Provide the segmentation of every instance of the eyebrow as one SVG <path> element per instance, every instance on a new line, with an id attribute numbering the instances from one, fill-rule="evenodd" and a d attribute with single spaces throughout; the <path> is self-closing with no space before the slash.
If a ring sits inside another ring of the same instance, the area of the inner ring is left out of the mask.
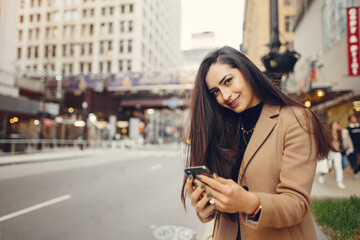
<path id="1" fill-rule="evenodd" d="M 230 75 L 232 74 L 229 74 L 231 73 L 227 74 L 219 81 L 219 85 L 221 85 L 222 82 Z M 216 88 L 217 87 L 212 87 L 214 88 L 209 89 L 210 92 Z"/>

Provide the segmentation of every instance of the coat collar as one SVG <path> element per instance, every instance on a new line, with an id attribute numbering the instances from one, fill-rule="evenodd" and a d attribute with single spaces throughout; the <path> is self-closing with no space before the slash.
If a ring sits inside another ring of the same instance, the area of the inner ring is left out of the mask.
<path id="1" fill-rule="evenodd" d="M 261 146 L 276 125 L 278 120 L 272 119 L 280 114 L 280 106 L 274 105 L 264 104 L 261 113 L 254 129 L 254 131 L 243 157 L 240 169 L 239 180 L 241 180 L 243 174 L 254 155 Z"/>

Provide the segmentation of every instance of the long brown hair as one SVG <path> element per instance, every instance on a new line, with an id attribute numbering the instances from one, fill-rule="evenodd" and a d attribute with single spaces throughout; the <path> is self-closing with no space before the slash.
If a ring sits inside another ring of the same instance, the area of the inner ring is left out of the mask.
<path id="1" fill-rule="evenodd" d="M 190 143 L 188 147 L 186 166 L 192 166 L 205 165 L 212 171 L 225 178 L 230 178 L 232 169 L 237 160 L 238 154 L 238 139 L 237 135 L 238 131 L 234 131 L 237 127 L 236 114 L 232 111 L 225 108 L 219 105 L 214 97 L 209 92 L 205 80 L 207 74 L 212 64 L 219 63 L 225 64 L 238 69 L 249 83 L 254 93 L 262 102 L 273 105 L 288 106 L 294 106 L 303 108 L 307 116 L 306 121 L 309 133 L 314 135 L 317 146 L 316 159 L 325 158 L 332 147 L 331 142 L 331 133 L 323 124 L 321 120 L 311 111 L 298 102 L 290 98 L 273 85 L 272 81 L 268 78 L 244 55 L 239 51 L 231 47 L 226 46 L 219 49 L 216 49 L 207 54 L 200 64 L 197 74 L 194 88 L 192 92 L 190 109 L 191 119 L 189 137 Z M 183 185 L 181 195 L 181 199 L 185 208 L 185 200 L 186 194 L 185 187 L 186 177 L 184 177 Z M 226 214 L 232 219 L 231 214 Z"/>

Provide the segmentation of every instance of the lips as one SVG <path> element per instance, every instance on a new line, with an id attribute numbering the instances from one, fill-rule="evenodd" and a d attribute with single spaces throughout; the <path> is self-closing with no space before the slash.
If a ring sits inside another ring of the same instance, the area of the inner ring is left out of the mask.
<path id="1" fill-rule="evenodd" d="M 239 98 L 240 96 L 237 97 L 237 98 L 232 101 L 228 103 L 229 106 L 233 108 L 237 106 L 239 102 Z"/>

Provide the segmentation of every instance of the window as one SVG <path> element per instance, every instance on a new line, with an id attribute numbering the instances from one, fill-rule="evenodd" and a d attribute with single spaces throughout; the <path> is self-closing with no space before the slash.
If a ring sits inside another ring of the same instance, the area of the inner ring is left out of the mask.
<path id="1" fill-rule="evenodd" d="M 115 8 L 111 7 L 109 9 L 109 14 L 112 15 L 113 15 L 114 11 L 114 9 Z"/>
<path id="2" fill-rule="evenodd" d="M 346 33 L 347 24 L 346 23 L 346 8 L 352 6 L 357 6 L 358 1 L 350 1 L 335 0 L 331 1 L 327 0 L 324 5 L 322 11 L 323 40 L 324 50 L 325 52 L 338 42 Z"/>
<path id="3" fill-rule="evenodd" d="M 122 53 L 123 53 L 124 49 L 124 41 L 122 40 L 120 40 L 119 45 L 119 52 Z"/>
<path id="4" fill-rule="evenodd" d="M 28 32 L 28 39 L 31 40 L 32 38 L 32 29 L 29 29 Z"/>
<path id="5" fill-rule="evenodd" d="M 81 27 L 81 32 L 82 36 L 85 36 L 87 32 L 87 25 L 85 24 L 84 23 Z"/>
<path id="6" fill-rule="evenodd" d="M 104 53 L 104 41 L 100 41 L 99 53 L 102 54 Z"/>
<path id="7" fill-rule="evenodd" d="M 131 60 L 127 60 L 127 70 L 130 71 L 132 70 L 132 64 Z"/>
<path id="8" fill-rule="evenodd" d="M 45 47 L 44 56 L 47 58 L 49 55 L 49 47 L 47 44 Z"/>
<path id="9" fill-rule="evenodd" d="M 38 7 L 40 7 L 42 2 L 41 0 L 38 0 Z"/>
<path id="10" fill-rule="evenodd" d="M 110 22 L 109 25 L 109 33 L 110 35 L 113 31 L 113 23 Z"/>
<path id="11" fill-rule="evenodd" d="M 21 35 L 23 35 L 23 31 L 21 30 L 19 30 L 18 33 L 18 40 L 21 41 L 23 36 Z"/>
<path id="12" fill-rule="evenodd" d="M 27 50 L 27 58 L 31 58 L 31 47 L 28 47 Z"/>
<path id="13" fill-rule="evenodd" d="M 80 73 L 83 73 L 84 71 L 84 63 L 80 63 Z"/>
<path id="14" fill-rule="evenodd" d="M 74 54 L 74 44 L 70 44 L 70 56 L 73 56 Z"/>
<path id="15" fill-rule="evenodd" d="M 24 19 L 23 15 L 20 15 L 19 19 L 20 23 L 23 23 Z"/>
<path id="16" fill-rule="evenodd" d="M 92 43 L 89 43 L 89 50 L 88 48 L 89 52 L 88 50 L 89 54 L 90 55 L 91 55 L 93 51 L 92 48 L 93 44 L 92 46 Z"/>
<path id="17" fill-rule="evenodd" d="M 85 55 L 85 45 L 83 42 L 81 45 L 81 54 L 80 52 L 81 56 Z"/>
<path id="18" fill-rule="evenodd" d="M 106 32 L 106 28 L 105 23 L 101 23 L 100 28 L 100 32 L 103 36 Z"/>
<path id="19" fill-rule="evenodd" d="M 119 60 L 119 72 L 122 72 L 123 70 L 123 61 L 121 60 Z"/>
<path id="20" fill-rule="evenodd" d="M 88 63 L 88 73 L 91 73 L 92 71 L 92 64 L 90 63 Z"/>
<path id="21" fill-rule="evenodd" d="M 21 59 L 21 47 L 17 48 L 17 58 L 18 60 Z"/>
<path id="22" fill-rule="evenodd" d="M 77 10 L 72 10 L 71 13 L 71 19 L 73 20 L 77 20 L 78 16 L 78 14 Z"/>
<path id="23" fill-rule="evenodd" d="M 284 0 L 284 6 L 292 6 L 292 0 Z"/>
<path id="24" fill-rule="evenodd" d="M 86 17 L 87 10 L 85 9 L 83 9 L 82 14 L 83 17 Z"/>
<path id="25" fill-rule="evenodd" d="M 111 61 L 107 61 L 107 72 L 111 72 Z"/>
<path id="26" fill-rule="evenodd" d="M 62 49 L 62 56 L 66 56 L 66 52 L 67 46 L 66 44 L 63 44 Z"/>
<path id="27" fill-rule="evenodd" d="M 37 58 L 38 58 L 38 46 L 35 46 L 34 53 L 34 57 Z"/>
<path id="28" fill-rule="evenodd" d="M 94 9 L 91 9 L 90 11 L 90 15 L 93 16 L 94 16 Z"/>
<path id="29" fill-rule="evenodd" d="M 49 39 L 50 37 L 50 28 L 48 27 L 46 27 L 46 39 Z M 64 31 L 64 33 L 65 33 L 65 32 Z"/>
<path id="30" fill-rule="evenodd" d="M 36 28 L 35 33 L 35 39 L 39 39 L 40 33 L 40 29 L 38 28 Z"/>
<path id="31" fill-rule="evenodd" d="M 99 72 L 103 72 L 103 63 L 101 62 L 99 62 Z"/>
<path id="32" fill-rule="evenodd" d="M 25 8 L 25 1 L 23 0 L 21 0 L 20 5 L 20 6 L 21 9 Z"/>
<path id="33" fill-rule="evenodd" d="M 73 72 L 73 64 L 70 63 L 69 66 L 69 73 L 72 74 Z"/>
<path id="34" fill-rule="evenodd" d="M 129 21 L 128 30 L 130 32 L 134 31 L 133 30 L 133 21 Z"/>
<path id="35" fill-rule="evenodd" d="M 33 14 L 29 15 L 29 21 L 32 22 L 33 22 L 33 15 L 31 15 Z"/>
<path id="36" fill-rule="evenodd" d="M 133 11 L 133 4 L 130 4 L 129 7 L 129 12 L 132 13 Z"/>
<path id="37" fill-rule="evenodd" d="M 39 23 L 41 19 L 41 15 L 39 14 L 37 14 L 37 20 Z"/>
<path id="38" fill-rule="evenodd" d="M 293 30 L 293 28 L 294 16 L 285 16 L 285 31 L 290 32 L 294 31 Z"/>
<path id="39" fill-rule="evenodd" d="M 108 41 L 108 54 L 110 50 L 111 52 L 112 50 L 112 41 Z"/>
<path id="40" fill-rule="evenodd" d="M 103 7 L 101 13 L 102 11 L 102 16 L 105 16 L 106 14 L 106 9 L 107 8 Z"/>
<path id="41" fill-rule="evenodd" d="M 125 23 L 126 22 L 122 21 L 120 23 L 120 31 L 122 34 L 125 30 Z"/>
<path id="42" fill-rule="evenodd" d="M 94 25 L 92 24 L 90 24 L 90 35 L 92 36 L 94 32 Z"/>
<path id="43" fill-rule="evenodd" d="M 56 45 L 53 45 L 52 50 L 52 57 L 56 57 Z"/>
<path id="44" fill-rule="evenodd" d="M 33 7 L 34 7 L 34 0 L 31 0 L 30 6 Z"/>
<path id="45" fill-rule="evenodd" d="M 121 13 L 125 13 L 125 5 L 121 5 L 120 8 L 121 6 Z"/>
<path id="46" fill-rule="evenodd" d="M 131 53 L 132 51 L 132 40 L 128 40 L 128 52 Z"/>

